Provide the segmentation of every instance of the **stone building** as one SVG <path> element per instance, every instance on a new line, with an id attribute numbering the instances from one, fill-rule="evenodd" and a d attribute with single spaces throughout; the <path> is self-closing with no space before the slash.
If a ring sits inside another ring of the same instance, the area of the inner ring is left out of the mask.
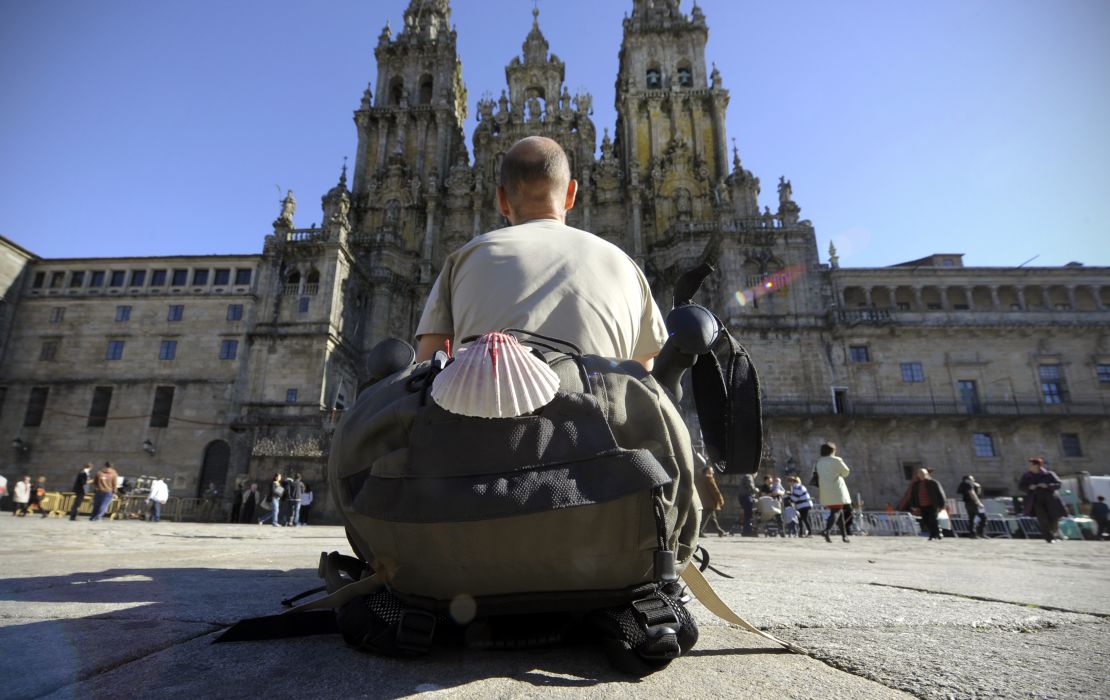
<path id="1" fill-rule="evenodd" d="M 990 494 L 1010 494 L 1028 455 L 1044 455 L 1058 471 L 1108 471 L 1104 458 L 1110 448 L 1110 269 L 1072 265 L 1061 268 L 970 268 L 954 253 L 881 268 L 840 268 L 834 250 L 821 262 L 812 223 L 801 218 L 790 181 L 780 176 L 771 207 L 760 201 L 761 183 L 728 145 L 724 119 L 730 96 L 717 69 L 706 62 L 707 19 L 697 5 L 682 13 L 679 0 L 635 0 L 624 22 L 616 91 L 617 122 L 597 135 L 590 94 L 569 94 L 563 61 L 551 52 L 536 11 L 519 56 L 510 57 L 500 97 L 480 100 L 469 146 L 465 137 L 467 99 L 448 0 L 412 0 L 395 36 L 387 25 L 378 39 L 376 93 L 368 86 L 354 115 L 357 142 L 350 186 L 345 167 L 336 186 L 322 197 L 322 227 L 298 228 L 294 194 L 289 192 L 258 256 L 238 256 L 41 260 L 6 240 L 0 248 L 0 278 L 6 289 L 0 315 L 0 434 L 14 441 L 5 470 L 41 473 L 64 484 L 82 461 L 112 459 L 126 472 L 171 475 L 175 495 L 197 495 L 212 481 L 227 492 L 242 473 L 261 480 L 275 471 L 299 471 L 319 486 L 334 419 L 357 394 L 365 353 L 385 336 L 412 337 L 425 297 L 445 256 L 473 236 L 504 225 L 493 204 L 501 156 L 522 135 L 549 135 L 565 147 L 581 190 L 568 222 L 624 247 L 643 267 L 661 307 L 668 308 L 675 278 L 704 259 L 718 267 L 699 300 L 720 315 L 749 349 L 762 374 L 767 430 L 764 471 L 807 475 L 821 441 L 834 440 L 854 471 L 849 483 L 870 508 L 898 499 L 910 468 L 929 465 L 950 490 L 964 473 L 975 472 Z"/>

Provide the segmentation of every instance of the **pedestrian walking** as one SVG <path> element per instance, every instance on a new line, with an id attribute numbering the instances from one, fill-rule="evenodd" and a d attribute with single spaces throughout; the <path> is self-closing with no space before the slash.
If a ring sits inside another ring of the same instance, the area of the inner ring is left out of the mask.
<path id="1" fill-rule="evenodd" d="M 93 510 L 89 521 L 97 521 L 105 518 L 109 510 L 117 487 L 118 475 L 111 462 L 105 462 L 103 466 L 96 474 L 94 480 L 94 487 Z"/>
<path id="2" fill-rule="evenodd" d="M 169 495 L 168 484 L 161 478 L 155 478 L 151 484 L 147 500 L 150 507 L 149 518 L 149 522 L 160 522 L 161 507 L 168 501 Z"/>
<path id="3" fill-rule="evenodd" d="M 911 510 L 920 514 L 922 528 L 929 534 L 928 541 L 938 541 L 942 539 L 938 518 L 938 514 L 945 506 L 946 496 L 938 481 L 933 479 L 926 467 L 916 470 L 910 484 L 899 503 L 901 510 Z"/>
<path id="4" fill-rule="evenodd" d="M 282 475 L 276 472 L 270 485 L 267 499 L 270 505 L 270 513 L 259 520 L 259 526 L 269 521 L 275 527 L 280 526 L 280 510 L 281 500 L 285 490 L 282 484 Z"/>
<path id="5" fill-rule="evenodd" d="M 1107 504 L 1104 496 L 1098 495 L 1096 503 L 1092 504 L 1090 513 L 1090 517 L 1094 520 L 1097 526 L 1097 540 L 1102 541 L 1110 523 L 1110 505 Z"/>
<path id="6" fill-rule="evenodd" d="M 853 520 L 853 515 L 850 494 L 844 478 L 851 472 L 845 462 L 835 454 L 837 449 L 835 443 L 827 442 L 820 447 L 820 457 L 815 465 L 814 469 L 818 476 L 819 484 L 819 500 L 830 512 L 822 534 L 827 542 L 831 542 L 829 533 L 834 524 L 838 524 L 843 542 L 850 542 L 848 537 Z"/>
<path id="7" fill-rule="evenodd" d="M 695 486 L 703 507 L 701 527 L 699 536 L 704 536 L 711 526 L 721 538 L 727 534 L 718 521 L 718 513 L 724 504 L 724 498 L 716 482 L 713 467 L 706 464 L 699 472 L 695 479 Z"/>
<path id="8" fill-rule="evenodd" d="M 289 485 L 288 492 L 290 507 L 290 512 L 288 526 L 298 527 L 300 523 L 300 513 L 304 491 L 304 483 L 302 482 L 300 473 L 296 473 Z"/>
<path id="9" fill-rule="evenodd" d="M 24 474 L 20 481 L 16 483 L 12 489 L 12 498 L 14 506 L 12 515 L 22 517 L 27 515 L 31 496 L 32 485 L 30 475 Z"/>
<path id="10" fill-rule="evenodd" d="M 741 536 L 748 537 L 757 536 L 752 526 L 752 522 L 755 505 L 755 496 L 758 492 L 752 474 L 741 474 L 740 479 L 738 499 L 742 510 L 739 523 L 741 531 Z"/>
<path id="11" fill-rule="evenodd" d="M 229 519 L 229 523 L 238 523 L 240 520 L 244 489 L 243 482 L 237 482 L 231 501 L 231 509 Z"/>
<path id="12" fill-rule="evenodd" d="M 987 522 L 987 517 L 981 499 L 981 486 L 975 480 L 974 476 L 969 474 L 964 476 L 957 490 L 963 501 L 967 513 L 969 534 L 971 538 L 985 537 L 985 529 Z M 978 517 L 979 521 L 977 527 L 975 522 Z"/>
<path id="13" fill-rule="evenodd" d="M 812 528 L 808 518 L 813 506 L 812 500 L 807 488 L 801 482 L 800 476 L 790 476 L 788 480 L 788 498 L 797 512 L 798 518 L 798 537 L 812 537 Z"/>
<path id="14" fill-rule="evenodd" d="M 45 486 L 46 480 L 45 476 L 40 475 L 37 480 L 32 486 L 28 506 L 29 510 L 37 511 L 45 519 L 50 513 L 43 508 L 42 504 L 46 491 Z"/>
<path id="15" fill-rule="evenodd" d="M 785 537 L 798 537 L 798 529 L 799 517 L 798 512 L 791 502 L 787 502 L 783 509 L 782 518 L 785 528 Z"/>
<path id="16" fill-rule="evenodd" d="M 248 523 L 254 521 L 256 512 L 259 505 L 261 493 L 259 493 L 257 484 L 252 482 L 247 490 L 243 492 L 240 514 L 240 523 Z"/>
<path id="17" fill-rule="evenodd" d="M 301 525 L 309 525 L 309 518 L 314 500 L 314 493 L 310 484 L 305 483 L 305 491 L 302 497 L 300 519 Z"/>
<path id="18" fill-rule="evenodd" d="M 75 521 L 80 508 L 87 494 L 88 485 L 93 467 L 93 463 L 86 463 L 77 474 L 73 485 L 74 499 L 69 515 L 70 521 Z"/>
<path id="19" fill-rule="evenodd" d="M 1029 468 L 1022 476 L 1019 482 L 1019 489 L 1026 493 L 1024 512 L 1027 517 L 1036 517 L 1043 537 L 1048 543 L 1052 543 L 1056 537 L 1057 528 L 1059 519 L 1066 516 L 1067 512 L 1059 493 L 1061 483 L 1057 475 L 1046 467 L 1043 458 L 1033 457 L 1028 460 Z"/>

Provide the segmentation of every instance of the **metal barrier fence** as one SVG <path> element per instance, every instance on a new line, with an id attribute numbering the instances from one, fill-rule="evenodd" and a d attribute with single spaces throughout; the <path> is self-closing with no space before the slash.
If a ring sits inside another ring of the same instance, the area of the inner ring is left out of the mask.
<path id="1" fill-rule="evenodd" d="M 172 497 L 162 507 L 161 516 L 164 520 L 204 522 L 222 521 L 224 517 L 224 506 L 222 502 L 209 499 Z M 135 496 L 127 495 L 121 496 L 115 495 L 109 507 L 107 517 L 111 519 L 144 519 L 148 516 L 150 508 L 145 495 Z M 72 492 L 46 492 L 40 502 L 41 511 L 52 517 L 67 517 L 76 501 L 76 494 Z M 77 512 L 78 516 L 91 516 L 94 498 L 90 494 L 83 499 Z"/>

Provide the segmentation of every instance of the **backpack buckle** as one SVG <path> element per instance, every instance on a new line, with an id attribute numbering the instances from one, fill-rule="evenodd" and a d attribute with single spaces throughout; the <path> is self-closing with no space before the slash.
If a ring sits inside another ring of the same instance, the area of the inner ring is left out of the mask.
<path id="1" fill-rule="evenodd" d="M 633 601 L 632 606 L 637 620 L 643 628 L 649 639 L 658 639 L 667 635 L 677 635 L 678 631 L 682 626 L 677 614 L 658 593 L 649 597 Z"/>
<path id="2" fill-rule="evenodd" d="M 407 609 L 403 611 L 397 624 L 396 639 L 396 649 L 412 653 L 424 653 L 428 651 L 432 643 L 436 625 L 436 617 L 431 613 L 420 610 Z"/>

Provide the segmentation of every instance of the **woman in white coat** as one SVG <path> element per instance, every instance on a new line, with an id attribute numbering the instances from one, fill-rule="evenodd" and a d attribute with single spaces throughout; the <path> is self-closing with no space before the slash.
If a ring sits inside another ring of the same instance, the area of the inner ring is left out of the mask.
<path id="1" fill-rule="evenodd" d="M 835 522 L 839 522 L 839 528 L 843 542 L 849 542 L 848 535 L 853 517 L 850 494 L 844 478 L 851 472 L 843 460 L 835 455 L 836 447 L 834 443 L 829 442 L 822 445 L 820 449 L 821 458 L 816 462 L 815 469 L 818 475 L 820 502 L 831 511 L 822 534 L 827 542 L 831 542 L 829 533 Z"/>

